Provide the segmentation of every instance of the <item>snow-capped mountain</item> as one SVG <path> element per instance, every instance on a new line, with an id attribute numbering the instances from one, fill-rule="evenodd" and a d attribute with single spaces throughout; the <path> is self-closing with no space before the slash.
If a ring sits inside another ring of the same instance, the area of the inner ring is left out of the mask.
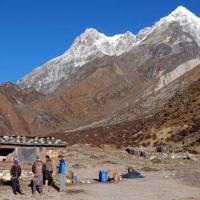
<path id="1" fill-rule="evenodd" d="M 128 32 L 110 37 L 98 32 L 96 29 L 91 28 L 86 30 L 84 33 L 77 37 L 72 45 L 69 50 L 62 55 L 46 63 L 32 72 L 24 77 L 22 80 L 18 81 L 18 83 L 22 88 L 26 88 L 33 87 L 38 91 L 45 93 L 50 93 L 54 91 L 60 84 L 64 80 L 65 80 L 78 70 L 81 66 L 97 58 L 107 55 L 111 56 L 115 55 L 117 56 L 122 54 L 130 50 L 135 42 L 136 38 L 131 32 Z"/>
<path id="2" fill-rule="evenodd" d="M 82 130 L 89 127 L 92 128 L 100 126 L 107 127 L 116 123 L 147 118 L 166 106 L 169 100 L 181 94 L 200 77 L 200 19 L 189 11 L 183 7 L 179 7 L 166 17 L 162 18 L 151 27 L 146 28 L 142 30 L 135 36 L 129 32 L 110 37 L 103 34 L 94 29 L 88 29 L 76 39 L 70 48 L 63 55 L 48 62 L 42 66 L 36 69 L 19 81 L 17 87 L 10 84 L 6 84 L 0 88 L 0 116 L 2 116 L 2 120 L 0 120 L 0 129 L 4 133 L 17 134 L 26 132 L 34 135 L 48 133 L 59 133 L 68 130 Z M 136 127 L 125 130 L 121 130 L 119 135 L 118 141 L 122 141 L 122 136 L 127 133 L 126 143 L 130 141 L 131 130 Z M 21 89 L 32 87 L 44 93 L 49 93 L 53 92 L 52 95 L 44 95 L 32 90 L 27 90 Z M 115 134 L 118 127 L 111 131 L 108 140 L 116 140 Z M 85 138 L 87 142 L 92 138 L 97 140 L 95 131 L 95 139 L 83 133 L 80 138 Z M 169 115 L 166 115 L 164 110 L 164 120 L 167 121 Z M 104 143 L 104 138 L 100 130 L 102 140 L 99 141 Z M 77 141 L 71 134 L 69 139 Z M 190 110 L 186 107 L 181 111 Z M 192 102 L 197 106 L 196 100 Z M 65 139 L 66 134 L 62 135 Z"/>
<path id="3" fill-rule="evenodd" d="M 169 15 L 169 16 L 162 18 L 151 27 L 145 28 L 138 33 L 137 36 L 134 35 L 130 32 L 128 32 L 110 37 L 103 34 L 94 29 L 87 29 L 84 33 L 77 37 L 71 47 L 62 55 L 46 63 L 40 67 L 34 70 L 19 81 L 18 80 L 18 85 L 24 88 L 34 87 L 38 91 L 45 93 L 50 93 L 54 92 L 57 87 L 62 83 L 62 81 L 67 79 L 73 74 L 79 70 L 83 65 L 92 61 L 97 58 L 100 58 L 106 55 L 111 56 L 119 56 L 124 53 L 126 53 L 138 46 L 144 44 L 148 46 L 152 43 L 158 42 L 156 44 L 168 42 L 173 39 L 173 47 L 180 42 L 191 42 L 195 41 L 200 47 L 200 19 L 194 14 L 185 8 L 180 6 Z M 174 36 L 165 36 L 171 31 Z M 175 46 L 173 51 L 176 51 Z M 162 32 L 166 34 L 159 34 Z M 175 34 L 180 36 L 178 38 Z"/>
<path id="4" fill-rule="evenodd" d="M 184 31 L 190 33 L 191 35 L 195 40 L 198 44 L 200 47 L 200 18 L 198 17 L 194 14 L 185 8 L 181 6 L 180 6 L 166 18 L 162 20 L 165 21 L 162 23 L 166 23 L 174 20 L 178 21 L 183 28 Z"/>
<path id="5" fill-rule="evenodd" d="M 161 26 L 166 25 L 166 26 L 171 23 L 180 23 L 178 24 L 182 27 L 182 31 L 191 34 L 191 35 L 199 45 L 200 47 L 200 18 L 198 17 L 193 13 L 189 11 L 189 10 L 182 6 L 179 6 L 178 8 L 174 10 L 171 14 L 167 16 L 162 18 L 151 27 L 143 28 L 145 29 L 141 30 L 137 36 L 137 40 L 141 41 L 142 40 L 146 39 L 146 37 L 156 29 L 160 28 Z"/>

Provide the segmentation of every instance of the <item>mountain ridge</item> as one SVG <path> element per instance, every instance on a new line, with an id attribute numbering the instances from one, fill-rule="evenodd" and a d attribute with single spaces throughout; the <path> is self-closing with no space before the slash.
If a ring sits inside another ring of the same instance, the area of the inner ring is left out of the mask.
<path id="1" fill-rule="evenodd" d="M 158 113 L 163 113 L 163 108 L 168 105 L 168 101 L 187 90 L 200 76 L 200 47 L 196 36 L 199 34 L 199 21 L 197 17 L 180 6 L 173 12 L 156 23 L 150 28 L 145 29 L 136 36 L 127 31 L 125 38 L 131 37 L 131 49 L 127 52 L 117 55 L 108 55 L 88 57 L 88 47 L 92 48 L 92 54 L 95 52 L 93 46 L 96 49 L 108 44 L 108 40 L 116 46 L 119 40 L 124 40 L 123 35 L 119 35 L 109 38 L 93 29 L 88 29 L 84 35 L 79 37 L 74 44 L 73 50 L 70 55 L 73 55 L 74 51 L 82 52 L 81 57 L 91 60 L 81 66 L 70 65 L 69 77 L 59 82 L 53 82 L 50 88 L 44 83 L 43 89 L 46 90 L 54 87 L 55 91 L 46 95 L 40 93 L 30 89 L 22 89 L 19 85 L 15 86 L 8 84 L 2 86 L 1 94 L 0 115 L 3 121 L 0 121 L 0 128 L 1 132 L 6 134 L 38 135 L 42 136 L 47 135 L 51 135 L 62 137 L 69 141 L 71 137 L 74 142 L 85 142 L 90 141 L 95 143 L 95 138 L 101 143 L 114 143 L 118 145 L 135 145 L 134 141 L 142 140 L 137 144 L 154 145 L 154 141 L 149 143 L 146 139 L 144 127 L 149 127 L 147 137 L 152 134 L 155 135 L 151 130 L 150 121 L 154 124 L 153 117 L 158 115 L 162 117 L 162 122 L 167 119 Z M 60 62 L 66 62 L 59 59 L 54 59 L 52 64 L 42 68 L 41 76 L 43 77 L 43 73 L 50 73 L 54 77 L 55 74 L 48 68 L 55 68 L 54 64 L 60 66 Z M 38 76 L 36 80 L 43 85 L 43 80 Z M 161 136 L 165 130 L 165 126 L 164 129 L 157 129 Z M 138 132 L 135 136 L 131 128 Z M 105 51 L 111 51 L 106 45 Z M 120 128 L 121 124 L 125 124 L 125 128 Z M 73 61 L 79 62 L 84 61 L 80 59 Z M 185 96 L 190 95 L 190 93 L 185 92 Z M 28 94 L 24 91 L 33 91 Z M 62 64 L 63 69 L 67 67 Z M 63 75 L 67 72 L 63 70 Z M 179 108 L 176 106 L 175 110 Z"/>
<path id="2" fill-rule="evenodd" d="M 128 31 L 125 33 L 112 36 L 107 36 L 93 28 L 86 29 L 85 32 L 76 38 L 70 48 L 62 55 L 49 61 L 29 74 L 17 82 L 20 87 L 25 88 L 33 87 L 38 91 L 46 94 L 54 92 L 59 85 L 64 81 L 62 80 L 67 80 L 70 76 L 78 71 L 83 65 L 88 63 L 92 61 L 97 58 L 100 58 L 104 56 L 118 56 L 129 51 L 136 46 L 145 41 L 148 36 L 159 26 L 160 26 L 164 23 L 168 23 L 173 21 L 177 21 L 184 27 L 184 31 L 191 32 L 195 40 L 200 47 L 200 34 L 198 31 L 198 27 L 200 30 L 200 19 L 195 15 L 185 8 L 180 6 L 166 17 L 162 18 L 151 27 L 143 28 L 136 36 Z M 191 22 L 194 22 L 194 26 L 191 26 Z"/>

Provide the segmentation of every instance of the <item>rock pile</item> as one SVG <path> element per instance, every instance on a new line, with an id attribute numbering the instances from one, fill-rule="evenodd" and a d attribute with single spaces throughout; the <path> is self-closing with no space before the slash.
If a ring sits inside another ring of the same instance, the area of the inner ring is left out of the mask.
<path id="1" fill-rule="evenodd" d="M 6 145 L 10 145 L 27 146 L 66 146 L 66 143 L 60 140 L 61 139 L 56 139 L 53 137 L 34 137 L 16 136 L 0 136 L 0 144 Z"/>
<path id="2" fill-rule="evenodd" d="M 168 149 L 164 147 L 160 146 L 156 146 L 158 147 L 142 147 L 128 148 L 124 149 L 130 154 L 135 155 L 135 156 L 144 158 L 152 160 L 156 160 L 171 159 L 181 159 L 196 160 L 195 155 L 192 154 L 187 151 L 182 151 L 175 149 Z"/>
<path id="3" fill-rule="evenodd" d="M 11 179 L 10 170 L 0 170 L 0 180 L 6 181 L 10 181 Z M 26 179 L 28 179 L 33 176 L 33 173 L 31 171 L 23 170 L 22 173 L 21 178 Z"/>

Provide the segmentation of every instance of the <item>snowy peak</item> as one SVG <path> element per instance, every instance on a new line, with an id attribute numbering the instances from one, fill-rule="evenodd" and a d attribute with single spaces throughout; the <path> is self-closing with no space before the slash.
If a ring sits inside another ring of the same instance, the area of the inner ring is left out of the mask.
<path id="1" fill-rule="evenodd" d="M 109 41 L 107 42 L 115 43 L 121 39 L 130 38 L 134 40 L 136 36 L 132 33 L 129 31 L 128 31 L 123 34 L 119 34 L 111 36 L 106 36 L 106 35 L 102 33 L 97 31 L 96 29 L 92 28 L 87 28 L 78 38 L 77 36 L 77 40 L 85 40 L 90 39 L 94 41 L 104 40 L 102 39 Z"/>
<path id="2" fill-rule="evenodd" d="M 182 15 L 189 16 L 195 16 L 194 13 L 193 13 L 189 10 L 186 8 L 182 6 L 180 6 L 176 8 L 171 14 L 171 15 L 178 16 L 184 16 Z"/>
<path id="3" fill-rule="evenodd" d="M 88 35 L 91 36 L 97 36 L 97 37 L 102 34 L 99 32 L 94 28 L 88 28 L 84 31 L 85 32 L 80 35 L 83 37 Z"/>
<path id="4" fill-rule="evenodd" d="M 50 93 L 54 92 L 57 87 L 59 86 L 62 81 L 67 79 L 73 74 L 79 70 L 81 66 L 97 58 L 102 57 L 106 55 L 111 56 L 118 56 L 124 53 L 129 51 L 135 44 L 136 38 L 132 33 L 128 32 L 122 34 L 111 36 L 107 36 L 93 28 L 89 28 L 84 31 L 81 35 L 76 38 L 74 42 L 68 50 L 62 55 L 58 57 L 51 60 L 40 67 L 37 68 L 27 75 L 24 78 L 17 82 L 22 88 L 27 88 L 32 87 L 39 91 L 43 93 Z"/>
<path id="5" fill-rule="evenodd" d="M 167 17 L 168 20 L 177 20 L 181 22 L 187 22 L 200 24 L 200 18 L 198 17 L 193 13 L 184 7 L 182 6 L 180 6 L 176 9 L 168 16 Z"/>
<path id="6" fill-rule="evenodd" d="M 106 55 L 119 55 L 125 52 L 126 52 L 132 47 L 136 40 L 136 36 L 130 32 L 127 32 L 123 34 L 120 34 L 112 36 L 107 36 L 104 34 L 97 31 L 96 29 L 92 28 L 87 28 L 84 33 L 77 37 L 71 47 L 66 53 L 70 52 L 71 51 L 81 54 L 88 52 L 88 53 L 92 51 L 98 51 L 103 54 Z"/>
<path id="7" fill-rule="evenodd" d="M 141 30 L 137 35 L 137 42 L 141 42 L 145 40 L 148 36 L 156 30 L 159 32 L 165 29 L 172 23 L 175 23 L 182 28 L 182 33 L 190 33 L 187 35 L 190 35 L 196 42 L 200 47 L 200 18 L 184 7 L 183 6 L 179 6 L 178 8 L 173 11 L 167 16 L 162 18 L 151 27 L 147 27 Z"/>
<path id="8" fill-rule="evenodd" d="M 68 79 L 73 74 L 77 72 L 84 64 L 88 63 L 97 58 L 100 58 L 106 55 L 109 56 L 118 56 L 130 51 L 133 47 L 137 48 L 137 46 L 141 44 L 145 41 L 147 45 L 151 43 L 151 41 L 156 42 L 162 42 L 166 39 L 165 36 L 166 36 L 165 31 L 170 29 L 170 24 L 175 22 L 177 25 L 171 32 L 177 32 L 177 38 L 173 39 L 177 42 L 180 36 L 180 30 L 184 33 L 188 33 L 187 36 L 191 38 L 182 37 L 181 39 L 185 41 L 188 39 L 188 41 L 196 41 L 200 48 L 200 18 L 199 18 L 191 12 L 182 6 L 180 6 L 172 12 L 167 16 L 162 18 L 156 23 L 151 27 L 145 28 L 138 33 L 137 36 L 128 31 L 122 34 L 118 34 L 113 36 L 108 36 L 100 32 L 93 28 L 89 28 L 84 31 L 81 35 L 76 38 L 70 48 L 62 55 L 56 58 L 51 60 L 43 65 L 37 68 L 23 78 L 17 83 L 23 88 L 27 88 L 32 87 L 41 92 L 46 93 L 50 93 L 55 91 L 62 81 Z"/>
<path id="9" fill-rule="evenodd" d="M 182 6 L 180 6 L 175 10 L 167 17 L 166 16 L 166 21 L 175 21 L 179 23 L 182 26 L 183 30 L 183 31 L 188 33 L 192 36 L 199 46 L 200 46 L 200 18 L 196 16 L 196 15 L 184 7 Z"/>
<path id="10" fill-rule="evenodd" d="M 86 29 L 84 33 L 83 33 L 75 39 L 74 44 L 73 42 L 72 48 L 78 44 L 78 45 L 82 43 L 85 45 L 89 46 L 93 44 L 97 41 L 101 39 L 103 36 L 103 34 L 99 33 L 96 29 L 90 28 L 88 29 Z"/>
<path id="11" fill-rule="evenodd" d="M 148 32 L 149 30 L 159 26 L 162 24 L 168 23 L 171 22 L 178 22 L 182 25 L 184 26 L 190 24 L 188 25 L 195 26 L 200 26 L 200 18 L 198 17 L 193 13 L 184 7 L 183 6 L 179 6 L 167 16 L 162 18 L 151 27 L 144 28 L 144 29 L 139 32 Z M 200 30 L 196 30 L 199 31 L 200 31 Z M 189 29 L 188 31 L 190 31 Z"/>

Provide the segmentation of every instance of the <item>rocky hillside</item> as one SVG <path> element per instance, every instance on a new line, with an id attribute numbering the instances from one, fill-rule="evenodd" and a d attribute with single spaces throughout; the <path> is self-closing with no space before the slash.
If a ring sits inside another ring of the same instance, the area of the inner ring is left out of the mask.
<path id="1" fill-rule="evenodd" d="M 43 95 L 39 93 L 34 90 L 28 89 L 22 90 L 18 87 L 17 86 L 12 84 L 13 83 L 7 83 L 5 84 L 0 86 L 0 134 L 3 135 L 10 135 L 17 134 L 21 135 L 25 134 L 29 134 L 31 133 L 30 129 L 23 116 L 23 112 L 21 108 L 22 105 L 25 105 L 37 100 L 41 99 Z"/>
<path id="2" fill-rule="evenodd" d="M 168 16 L 162 19 L 151 28 L 141 33 L 143 39 L 128 52 L 118 56 L 105 56 L 102 58 L 98 58 L 84 65 L 75 73 L 62 83 L 53 94 L 49 95 L 41 101 L 32 104 L 34 108 L 46 113 L 50 112 L 60 116 L 64 116 L 65 124 L 61 129 L 71 129 L 86 125 L 100 121 L 126 111 L 129 112 L 130 109 L 135 110 L 135 106 L 141 108 L 134 112 L 132 118 L 136 117 L 141 111 L 146 112 L 151 110 L 153 105 L 157 102 L 157 108 L 159 107 L 178 90 L 182 90 L 198 78 L 196 73 L 192 73 L 200 63 L 200 47 L 192 28 L 198 26 L 200 21 L 196 16 L 183 8 L 179 8 Z M 193 20 L 193 24 L 189 24 Z"/>
<path id="3" fill-rule="evenodd" d="M 144 128 L 141 130 L 145 133 L 155 139 L 153 141 L 149 140 L 150 144 L 166 144 L 170 146 L 185 147 L 197 147 L 200 151 L 200 79 L 199 79 L 182 93 L 178 94 L 174 97 L 169 99 L 169 101 L 165 107 L 152 118 L 151 118 L 150 122 L 146 123 Z"/>
<path id="4" fill-rule="evenodd" d="M 118 146 L 149 146 L 165 145 L 172 148 L 184 148 L 194 152 L 195 151 L 200 152 L 200 83 L 200 79 L 190 86 L 184 91 L 181 93 L 177 93 L 174 97 L 170 98 L 163 108 L 158 112 L 152 116 L 146 118 L 142 118 L 135 120 L 128 121 L 116 124 L 87 129 L 83 130 L 68 132 L 62 134 L 65 139 L 69 144 L 80 143 L 86 143 L 98 145 L 105 144 L 110 144 Z"/>
<path id="5" fill-rule="evenodd" d="M 77 37 L 71 47 L 62 55 L 33 70 L 30 74 L 28 74 L 17 83 L 21 86 L 19 87 L 25 88 L 32 87 L 45 94 L 54 92 L 55 90 L 63 81 L 68 79 L 86 64 L 97 58 L 101 58 L 106 55 L 109 56 L 118 56 L 134 50 L 139 55 L 133 64 L 137 67 L 144 68 L 145 71 L 144 65 L 149 64 L 146 68 L 149 72 L 151 77 L 152 75 L 156 76 L 161 75 L 170 71 L 171 69 L 168 63 L 162 62 L 161 58 L 163 54 L 167 55 L 176 54 L 181 51 L 187 46 L 193 48 L 195 44 L 199 47 L 200 43 L 199 39 L 200 19 L 185 8 L 180 6 L 168 16 L 163 18 L 151 27 L 145 28 L 139 32 L 136 36 L 129 32 L 128 32 L 110 37 L 103 34 L 94 29 L 87 29 L 84 33 Z M 159 66 L 155 65 L 149 61 L 151 57 L 155 58 L 159 54 L 158 60 L 160 60 Z M 170 62 L 175 66 L 175 64 L 183 63 L 186 59 L 181 58 L 174 64 L 175 58 Z M 164 84 L 162 79 L 158 87 L 159 89 Z M 193 54 L 197 54 L 195 50 Z M 127 61 L 126 60 L 124 64 L 125 66 Z M 145 53 L 143 58 L 143 52 Z"/>
<path id="6" fill-rule="evenodd" d="M 61 117 L 58 122 L 57 116 L 50 113 L 40 112 L 40 110 L 34 109 L 32 105 L 39 101 L 40 101 L 44 98 L 43 94 L 39 93 L 33 89 L 26 89 L 22 90 L 17 86 L 11 83 L 7 83 L 0 86 L 0 135 L 33 135 L 31 134 L 38 135 L 43 134 L 54 129 L 58 128 L 61 123 Z"/>
<path id="7" fill-rule="evenodd" d="M 76 73 L 83 65 L 90 62 L 97 58 L 100 58 L 106 55 L 112 56 L 115 55 L 120 55 L 128 51 L 132 48 L 134 43 L 136 39 L 132 33 L 128 32 L 110 37 L 103 34 L 92 28 L 86 29 L 84 33 L 77 37 L 72 45 L 69 50 L 62 55 L 50 61 L 38 68 L 37 68 L 32 72 L 24 77 L 22 80 L 18 81 L 19 87 L 25 88 L 34 87 L 36 90 L 46 94 L 54 92 L 57 87 L 65 80 L 69 78 L 72 74 Z"/>
<path id="8" fill-rule="evenodd" d="M 136 37 L 129 33 L 112 37 L 108 37 L 92 29 L 87 30 L 84 34 L 77 38 L 72 46 L 64 55 L 49 62 L 43 66 L 35 70 L 19 82 L 17 86 L 12 84 L 5 84 L 0 87 L 0 134 L 13 135 L 45 135 L 59 133 L 55 136 L 63 137 L 72 143 L 77 142 L 88 142 L 96 144 L 105 143 L 113 143 L 117 145 L 152 145 L 170 141 L 171 135 L 162 138 L 162 133 L 158 134 L 159 130 L 165 129 L 166 123 L 159 127 L 154 123 L 154 119 L 161 118 L 160 123 L 162 122 L 163 107 L 168 104 L 169 100 L 187 90 L 200 76 L 200 45 L 199 38 L 200 19 L 185 8 L 179 7 L 168 16 L 163 18 L 152 26 L 141 31 Z M 44 94 L 37 91 L 48 91 Z M 176 104 L 172 105 L 176 110 Z"/>

